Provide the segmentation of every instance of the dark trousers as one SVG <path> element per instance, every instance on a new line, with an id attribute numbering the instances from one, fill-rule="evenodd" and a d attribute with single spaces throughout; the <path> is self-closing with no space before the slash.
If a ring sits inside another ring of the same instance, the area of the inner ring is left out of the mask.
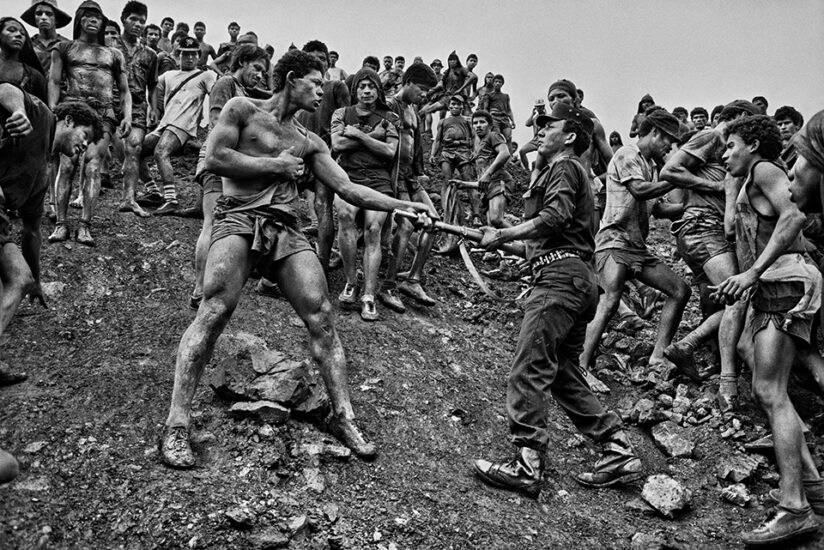
<path id="1" fill-rule="evenodd" d="M 621 427 L 620 418 L 614 413 L 605 411 L 585 380 L 578 364 L 584 341 L 587 323 L 594 317 L 598 302 L 598 288 L 591 265 L 575 258 L 554 262 L 540 271 L 525 307 L 525 313 L 509 378 L 507 397 L 507 409 L 513 442 L 516 446 L 545 451 L 549 441 L 547 414 L 550 392 L 579 431 L 597 441 L 601 441 Z"/>

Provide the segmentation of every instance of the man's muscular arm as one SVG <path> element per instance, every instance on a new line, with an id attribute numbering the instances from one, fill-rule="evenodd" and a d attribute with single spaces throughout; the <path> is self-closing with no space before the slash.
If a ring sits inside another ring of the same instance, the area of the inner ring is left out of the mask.
<path id="1" fill-rule="evenodd" d="M 119 126 L 119 132 L 121 137 L 125 137 L 130 133 L 132 121 L 132 97 L 129 86 L 127 73 L 128 69 L 126 65 L 125 59 L 119 50 L 114 49 L 115 54 L 119 57 L 120 70 L 117 76 L 118 89 L 121 90 L 120 96 L 121 104 L 121 110 L 123 118 Z"/>
<path id="2" fill-rule="evenodd" d="M 260 157 L 251 156 L 236 150 L 241 130 L 253 107 L 247 98 L 232 98 L 224 107 L 214 127 L 208 135 L 205 163 L 205 168 L 219 176 L 241 179 L 256 178 L 263 176 L 274 176 L 292 179 L 303 172 L 303 160 L 291 154 L 292 148 L 287 149 L 274 158 L 270 156 Z"/>
<path id="3" fill-rule="evenodd" d="M 660 176 L 678 187 L 700 191 L 709 192 L 715 192 L 724 191 L 725 187 L 723 180 L 716 182 L 699 177 L 693 174 L 692 171 L 701 165 L 701 160 L 685 151 L 682 150 L 675 153 L 666 163 L 661 172 Z"/>
<path id="4" fill-rule="evenodd" d="M 60 93 L 60 86 L 63 70 L 63 62 L 61 54 L 54 48 L 51 53 L 51 64 L 48 87 L 48 107 L 53 110 L 59 101 Z"/>

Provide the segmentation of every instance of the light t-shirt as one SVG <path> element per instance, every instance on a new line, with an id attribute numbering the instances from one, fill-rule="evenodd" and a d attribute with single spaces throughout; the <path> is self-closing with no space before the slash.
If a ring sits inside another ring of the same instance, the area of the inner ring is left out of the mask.
<path id="1" fill-rule="evenodd" d="M 192 137 L 196 137 L 197 126 L 204 100 L 211 90 L 217 78 L 216 74 L 212 71 L 203 71 L 184 84 L 172 98 L 171 95 L 183 82 L 192 77 L 193 71 L 172 70 L 162 74 L 158 80 L 157 93 L 163 95 L 165 111 L 156 131 L 161 131 L 168 126 L 174 126 L 185 132 Z"/>

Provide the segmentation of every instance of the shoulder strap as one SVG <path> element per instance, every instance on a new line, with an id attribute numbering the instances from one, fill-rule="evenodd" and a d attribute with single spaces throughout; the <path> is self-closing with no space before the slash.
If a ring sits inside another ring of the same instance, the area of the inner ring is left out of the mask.
<path id="1" fill-rule="evenodd" d="M 170 103 L 173 97 L 188 83 L 195 78 L 206 72 L 202 70 L 197 70 L 191 75 L 185 79 L 169 94 L 168 99 L 164 100 L 166 104 Z"/>

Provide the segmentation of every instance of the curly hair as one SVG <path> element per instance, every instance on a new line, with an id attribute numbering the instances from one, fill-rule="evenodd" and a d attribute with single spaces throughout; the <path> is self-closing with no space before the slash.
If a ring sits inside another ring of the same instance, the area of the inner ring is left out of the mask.
<path id="1" fill-rule="evenodd" d="M 303 51 L 295 49 L 289 51 L 280 58 L 273 68 L 273 91 L 278 92 L 284 88 L 287 74 L 291 71 L 295 73 L 298 77 L 302 77 L 314 70 L 321 72 L 323 69 L 321 62 L 313 56 Z"/>
<path id="2" fill-rule="evenodd" d="M 404 73 L 402 80 L 402 84 L 405 85 L 410 82 L 427 86 L 431 88 L 437 85 L 438 81 L 433 70 L 428 66 L 422 63 L 418 63 L 410 66 Z"/>
<path id="3" fill-rule="evenodd" d="M 325 56 L 327 63 L 330 63 L 330 54 L 327 45 L 323 42 L 319 40 L 312 40 L 303 45 L 302 51 L 307 52 L 323 52 Z"/>
<path id="4" fill-rule="evenodd" d="M 743 140 L 745 144 L 750 145 L 758 141 L 758 146 L 757 153 L 763 158 L 769 160 L 774 160 L 778 159 L 783 148 L 779 129 L 776 123 L 771 117 L 764 115 L 754 115 L 735 120 L 726 129 L 726 136 L 737 135 Z"/>
<path id="5" fill-rule="evenodd" d="M 267 52 L 261 48 L 250 44 L 244 44 L 237 47 L 232 55 L 230 68 L 230 72 L 234 72 L 241 68 L 244 63 L 250 63 L 259 60 L 264 60 L 266 71 L 269 67 L 269 58 Z"/>
<path id="6" fill-rule="evenodd" d="M 799 128 L 803 127 L 804 121 L 803 115 L 792 106 L 782 106 L 776 110 L 773 116 L 774 120 L 777 122 L 781 120 L 789 119 L 793 124 Z"/>
<path id="7" fill-rule="evenodd" d="M 588 150 L 591 144 L 591 136 L 586 132 L 581 124 L 577 121 L 565 120 L 562 131 L 568 133 L 575 133 L 576 137 L 575 141 L 573 143 L 573 150 L 575 154 L 580 156 Z"/>
<path id="8" fill-rule="evenodd" d="M 58 121 L 70 116 L 76 125 L 88 126 L 92 128 L 92 142 L 97 142 L 103 137 L 103 127 L 101 118 L 94 110 L 85 103 L 76 101 L 67 101 L 59 104 L 53 109 L 53 113 Z"/>
<path id="9" fill-rule="evenodd" d="M 698 106 L 700 107 L 695 107 L 690 113 L 690 118 L 692 118 L 696 116 L 697 115 L 703 115 L 708 118 L 709 118 L 709 114 L 707 110 L 703 107 Z"/>

